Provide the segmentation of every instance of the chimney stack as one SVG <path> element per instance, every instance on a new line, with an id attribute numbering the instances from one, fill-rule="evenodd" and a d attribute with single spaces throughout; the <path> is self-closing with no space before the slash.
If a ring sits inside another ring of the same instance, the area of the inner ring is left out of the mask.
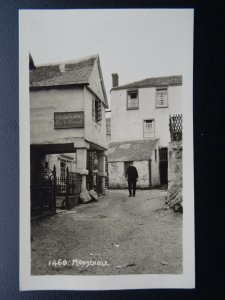
<path id="1" fill-rule="evenodd" d="M 119 77 L 117 73 L 113 73 L 115 74 L 112 74 L 112 86 L 113 88 L 118 86 L 119 84 Z"/>
<path id="2" fill-rule="evenodd" d="M 30 69 L 35 69 L 35 67 L 33 59 L 30 53 L 29 54 L 29 69 L 32 70 Z"/>

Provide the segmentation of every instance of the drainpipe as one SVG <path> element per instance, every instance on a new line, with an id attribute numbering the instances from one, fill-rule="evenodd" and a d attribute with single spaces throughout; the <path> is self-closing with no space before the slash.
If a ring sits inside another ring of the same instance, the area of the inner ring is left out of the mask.
<path id="1" fill-rule="evenodd" d="M 149 189 L 153 188 L 152 187 L 152 181 L 151 166 L 151 159 L 149 159 L 148 162 L 149 176 Z"/>

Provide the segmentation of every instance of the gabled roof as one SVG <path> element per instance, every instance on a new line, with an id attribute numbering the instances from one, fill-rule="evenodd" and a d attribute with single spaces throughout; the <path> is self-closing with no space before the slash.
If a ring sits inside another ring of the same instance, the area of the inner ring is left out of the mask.
<path id="1" fill-rule="evenodd" d="M 74 85 L 89 85 L 89 80 L 94 67 L 95 61 L 97 60 L 98 67 L 100 75 L 100 79 L 104 97 L 104 103 L 108 106 L 107 98 L 101 71 L 100 63 L 98 54 L 92 56 L 86 57 L 78 60 L 65 63 L 62 63 L 46 65 L 37 66 L 33 69 L 30 70 L 30 89 L 37 89 L 54 87 Z"/>
<path id="2" fill-rule="evenodd" d="M 112 88 L 111 90 L 115 90 L 128 89 L 137 88 L 154 87 L 173 86 L 183 85 L 182 84 L 182 75 L 178 75 L 174 76 L 158 77 L 149 78 L 143 79 L 145 80 L 138 81 Z"/>
<path id="3" fill-rule="evenodd" d="M 148 140 L 127 141 L 125 142 L 113 142 L 109 144 L 108 157 L 108 161 L 114 162 L 119 161 L 138 161 L 147 160 L 151 158 L 153 150 L 154 150 L 157 144 L 158 140 L 159 139 L 150 139 Z"/>

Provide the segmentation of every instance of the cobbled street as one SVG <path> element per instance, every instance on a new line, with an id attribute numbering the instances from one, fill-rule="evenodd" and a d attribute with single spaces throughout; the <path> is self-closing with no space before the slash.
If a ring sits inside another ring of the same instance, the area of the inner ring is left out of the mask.
<path id="1" fill-rule="evenodd" d="M 62 211 L 58 210 L 56 215 L 32 223 L 32 237 L 31 248 L 32 265 L 31 270 L 33 275 L 43 275 L 48 274 L 55 275 L 105 275 L 128 274 L 175 274 L 182 273 L 182 215 L 166 208 L 165 204 L 166 190 L 137 190 L 137 197 L 128 197 L 128 190 L 107 190 L 107 196 L 100 196 L 98 202 L 80 205 L 69 211 Z"/>

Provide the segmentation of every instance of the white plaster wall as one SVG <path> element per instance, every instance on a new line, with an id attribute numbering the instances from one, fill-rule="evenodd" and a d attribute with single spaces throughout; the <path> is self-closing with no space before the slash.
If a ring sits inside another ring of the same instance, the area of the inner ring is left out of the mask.
<path id="1" fill-rule="evenodd" d="M 93 95 L 86 87 L 84 91 L 85 103 L 85 137 L 87 140 L 92 142 L 105 148 L 107 148 L 106 134 L 106 130 L 105 111 L 103 104 L 102 106 L 102 119 L 100 123 L 98 123 L 92 119 L 92 103 Z"/>
<path id="2" fill-rule="evenodd" d="M 83 88 L 72 88 L 70 89 L 56 89 L 33 91 L 30 92 L 30 134 L 31 144 L 65 143 L 73 142 L 74 137 L 84 137 L 84 128 L 62 129 L 54 129 L 54 112 L 84 111 Z"/>
<path id="3" fill-rule="evenodd" d="M 109 162 L 108 165 L 109 186 L 109 187 L 114 188 L 123 188 L 127 187 L 127 182 L 125 178 L 124 169 L 124 162 Z"/>
<path id="4" fill-rule="evenodd" d="M 149 188 L 149 170 L 148 161 L 136 161 L 135 160 L 134 165 L 137 169 L 139 177 L 138 180 L 137 184 L 137 188 Z"/>
<path id="5" fill-rule="evenodd" d="M 182 86 L 170 86 L 168 89 L 168 108 L 155 108 L 156 99 L 156 88 L 142 88 L 138 90 L 139 96 L 139 109 L 135 110 L 127 110 L 127 90 L 116 90 L 111 91 L 111 108 L 112 112 L 111 119 L 111 128 L 112 132 L 111 139 L 112 142 L 119 141 L 143 139 L 143 123 L 145 119 L 155 119 L 155 138 L 160 138 L 159 145 L 163 147 L 167 146 L 170 140 L 169 129 L 169 114 L 182 113 Z"/>
<path id="6" fill-rule="evenodd" d="M 59 154 L 49 154 L 45 156 L 45 161 L 48 162 L 49 168 L 51 170 L 53 170 L 55 164 L 56 170 L 56 176 L 60 176 L 60 161 L 66 161 L 66 169 L 68 166 L 69 171 L 71 172 L 75 172 L 76 170 L 76 154 L 74 153 L 69 153 L 71 154 L 67 154 L 71 157 L 72 160 L 71 161 L 68 159 L 64 158 L 60 159 L 61 155 Z"/>

